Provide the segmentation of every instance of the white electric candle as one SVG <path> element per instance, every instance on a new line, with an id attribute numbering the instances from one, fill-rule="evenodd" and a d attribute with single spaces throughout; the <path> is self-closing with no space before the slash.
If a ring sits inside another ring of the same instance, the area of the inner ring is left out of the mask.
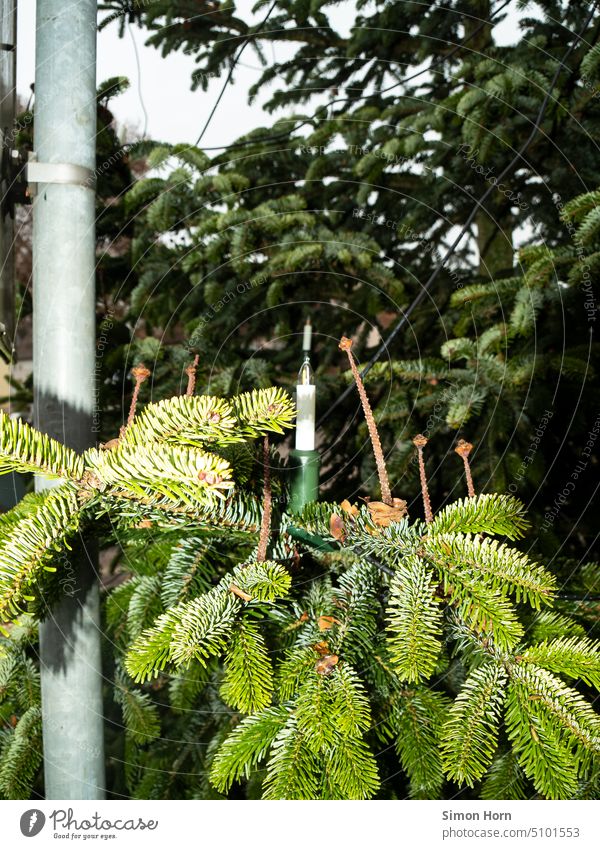
<path id="1" fill-rule="evenodd" d="M 310 351 L 311 347 L 312 326 L 310 320 L 307 320 L 304 327 L 303 338 L 302 351 L 306 352 Z"/>
<path id="2" fill-rule="evenodd" d="M 297 407 L 297 413 L 295 437 L 295 446 L 297 450 L 314 450 L 315 446 L 315 416 L 316 386 L 314 385 L 298 385 L 296 401 Z"/>
<path id="3" fill-rule="evenodd" d="M 297 450 L 312 451 L 315 447 L 315 428 L 316 418 L 315 414 L 316 394 L 316 387 L 314 383 L 314 377 L 308 356 L 306 356 L 299 372 L 296 390 L 296 405 L 297 409 L 295 439 L 295 446 Z"/>

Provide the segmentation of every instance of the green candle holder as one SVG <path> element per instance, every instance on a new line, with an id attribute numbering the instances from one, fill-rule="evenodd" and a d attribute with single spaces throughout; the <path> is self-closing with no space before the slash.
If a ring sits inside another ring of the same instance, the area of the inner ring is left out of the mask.
<path id="1" fill-rule="evenodd" d="M 319 500 L 319 484 L 320 456 L 318 451 L 293 449 L 289 455 L 288 469 L 291 477 L 290 490 L 290 496 L 288 507 L 289 513 L 298 513 L 308 503 Z"/>

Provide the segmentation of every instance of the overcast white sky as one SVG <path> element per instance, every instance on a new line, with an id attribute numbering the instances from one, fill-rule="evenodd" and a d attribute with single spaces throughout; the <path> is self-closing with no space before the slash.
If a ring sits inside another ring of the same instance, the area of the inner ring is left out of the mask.
<path id="1" fill-rule="evenodd" d="M 98 34 L 98 82 L 117 75 L 129 77 L 131 89 L 112 102 L 111 108 L 118 121 L 137 127 L 140 133 L 147 123 L 146 134 L 151 138 L 171 142 L 194 142 L 207 117 L 224 82 L 223 78 L 211 80 L 207 91 L 190 92 L 190 78 L 195 65 L 192 57 L 174 53 L 164 59 L 156 48 L 144 46 L 145 32 L 133 26 L 122 40 L 118 36 L 118 25 L 116 21 Z M 241 64 L 234 76 L 235 83 L 229 86 L 202 141 L 202 147 L 226 145 L 252 128 L 272 122 L 262 111 L 259 103 L 247 106 L 247 91 L 259 75 L 256 58 L 249 45 L 241 58 Z M 35 73 L 35 0 L 18 0 L 17 91 L 27 98 Z M 504 43 L 516 40 L 518 15 L 513 10 L 515 2 L 506 21 L 496 28 L 496 38 Z M 345 31 L 354 19 L 354 2 L 348 1 L 335 8 L 335 24 Z M 255 0 L 238 0 L 237 7 L 240 11 L 251 8 Z M 279 61 L 284 57 L 283 48 L 277 46 L 274 60 Z M 134 41 L 137 49 L 141 74 L 138 70 Z M 264 17 L 264 9 L 257 18 Z"/>

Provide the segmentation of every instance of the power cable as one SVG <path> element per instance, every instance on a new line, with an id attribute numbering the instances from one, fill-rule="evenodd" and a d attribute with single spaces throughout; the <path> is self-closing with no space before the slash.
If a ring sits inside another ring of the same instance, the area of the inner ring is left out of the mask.
<path id="1" fill-rule="evenodd" d="M 223 86 L 203 128 L 195 143 L 197 147 L 206 131 L 219 105 L 232 76 L 236 66 L 243 52 L 253 36 L 259 34 L 269 19 L 277 4 L 278 0 L 274 0 L 265 17 L 257 29 L 248 34 L 244 42 L 235 56 L 228 74 Z"/>

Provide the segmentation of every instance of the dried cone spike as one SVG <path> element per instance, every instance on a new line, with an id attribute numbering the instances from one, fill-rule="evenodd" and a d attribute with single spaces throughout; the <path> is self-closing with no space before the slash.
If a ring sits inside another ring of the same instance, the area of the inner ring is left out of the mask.
<path id="1" fill-rule="evenodd" d="M 421 486 L 425 517 L 425 521 L 430 524 L 433 520 L 433 516 L 428 488 L 423 453 L 423 449 L 429 440 L 424 436 L 420 434 L 413 438 L 413 443 L 417 448 Z"/>
<path id="2" fill-rule="evenodd" d="M 196 381 L 196 375 L 197 369 L 199 362 L 199 355 L 195 355 L 193 362 L 184 370 L 188 376 L 188 381 L 185 395 L 190 396 L 194 395 L 195 391 Z"/>
<path id="3" fill-rule="evenodd" d="M 142 363 L 132 369 L 131 373 L 134 378 L 135 383 L 130 408 L 126 426 L 127 427 L 131 424 L 135 416 L 139 392 L 141 384 L 150 377 L 151 371 Z"/>
<path id="4" fill-rule="evenodd" d="M 384 457 L 378 432 L 370 404 L 352 352 L 352 340 L 346 337 L 342 337 L 339 344 L 339 348 L 347 353 L 351 370 L 358 390 L 371 440 L 377 468 L 383 503 L 392 506 L 393 502 Z"/>
<path id="5" fill-rule="evenodd" d="M 268 436 L 265 436 L 263 442 L 264 496 L 263 494 L 263 510 L 260 534 L 257 552 L 257 561 L 262 562 L 266 560 L 267 547 L 270 533 L 271 516 L 272 508 L 272 499 L 270 475 L 270 461 L 269 440 Z"/>
<path id="6" fill-rule="evenodd" d="M 473 448 L 472 444 L 462 439 L 457 444 L 454 451 L 463 459 L 468 493 L 469 497 L 475 497 L 476 493 L 475 492 L 469 459 L 469 456 Z"/>
<path id="7" fill-rule="evenodd" d="M 139 384 L 143 383 L 151 375 L 151 371 L 142 363 L 137 366 L 131 369 L 131 373 L 135 380 L 139 382 Z"/>

